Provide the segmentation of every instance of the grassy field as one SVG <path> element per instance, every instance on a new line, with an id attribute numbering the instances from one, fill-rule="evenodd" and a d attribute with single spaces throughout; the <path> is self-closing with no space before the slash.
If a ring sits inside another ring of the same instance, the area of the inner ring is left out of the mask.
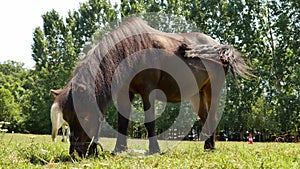
<path id="1" fill-rule="evenodd" d="M 129 140 L 129 151 L 116 156 L 110 155 L 115 143 L 115 139 L 103 138 L 99 141 L 103 144 L 105 150 L 96 157 L 90 157 L 83 159 L 76 157 L 71 158 L 68 154 L 68 143 L 64 143 L 60 142 L 56 143 L 51 142 L 50 135 L 36 135 L 14 134 L 5 134 L 0 137 L 0 168 L 300 168 L 300 143 L 255 143 L 252 145 L 245 142 L 217 142 L 216 145 L 217 150 L 212 152 L 205 152 L 203 149 L 203 142 L 171 141 L 159 141 L 164 153 L 163 155 L 156 155 L 150 156 L 135 150 L 143 150 L 147 149 L 147 140 Z"/>

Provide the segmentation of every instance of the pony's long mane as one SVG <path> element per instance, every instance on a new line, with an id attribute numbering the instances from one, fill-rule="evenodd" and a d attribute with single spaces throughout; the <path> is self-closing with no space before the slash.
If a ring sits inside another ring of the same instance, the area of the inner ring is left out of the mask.
<path id="1" fill-rule="evenodd" d="M 96 96 L 102 96 L 97 98 L 99 103 L 100 101 L 102 106 L 110 99 L 111 95 L 110 91 L 112 78 L 115 70 L 120 62 L 125 58 L 136 52 L 141 50 L 155 47 L 153 40 L 151 40 L 151 33 L 159 34 L 163 33 L 151 27 L 143 20 L 139 18 L 132 18 L 122 23 L 119 27 L 103 37 L 99 43 L 92 49 L 88 53 L 75 69 L 73 75 L 71 82 L 72 88 L 82 88 L 87 89 L 93 91 L 87 87 L 92 85 L 88 82 L 95 82 L 96 92 Z"/>

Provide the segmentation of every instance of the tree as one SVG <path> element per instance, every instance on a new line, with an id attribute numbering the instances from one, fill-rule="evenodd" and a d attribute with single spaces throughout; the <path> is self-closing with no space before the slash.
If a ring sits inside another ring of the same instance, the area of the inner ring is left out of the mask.
<path id="1" fill-rule="evenodd" d="M 35 69 L 32 73 L 32 77 L 34 78 L 35 85 L 33 90 L 32 101 L 33 106 L 31 114 L 31 117 L 35 117 L 29 120 L 30 128 L 29 130 L 34 133 L 49 133 L 51 129 L 49 114 L 51 104 L 53 101 L 53 97 L 50 93 L 50 89 L 56 89 L 64 87 L 68 81 L 75 66 L 81 58 L 80 54 L 86 42 L 90 40 L 92 36 L 99 27 L 109 22 L 114 18 L 116 18 L 116 12 L 109 2 L 104 0 L 90 0 L 89 2 L 83 3 L 77 11 L 69 11 L 68 16 L 64 19 L 54 10 L 47 12 L 42 16 L 44 24 L 43 23 L 43 28 L 37 27 L 34 32 L 33 36 L 34 43 L 32 47 L 33 52 L 32 56 L 35 62 L 36 62 Z"/>
<path id="2" fill-rule="evenodd" d="M 30 107 L 29 106 L 28 100 L 30 96 L 29 93 L 30 93 L 29 89 L 27 85 L 28 79 L 27 80 L 28 75 L 28 71 L 22 67 L 24 64 L 12 61 L 8 61 L 0 64 L 0 121 L 6 121 L 12 123 L 8 127 L 9 131 L 24 132 L 26 131 L 26 126 L 25 122 L 28 114 L 29 113 L 24 111 L 26 107 Z"/>
<path id="3" fill-rule="evenodd" d="M 225 0 L 209 1 L 187 1 L 167 1 L 168 6 L 167 11 L 179 13 L 189 20 L 195 21 L 200 30 L 220 40 L 221 43 L 228 43 L 233 45 L 240 49 L 245 55 L 247 61 L 254 69 L 254 73 L 259 76 L 256 80 L 250 81 L 239 79 L 239 87 L 232 84 L 233 78 L 228 76 L 227 83 L 227 101 L 224 113 L 224 120 L 220 122 L 222 126 L 232 130 L 243 131 L 256 128 L 258 122 L 263 119 L 266 114 L 269 117 L 267 122 L 276 126 L 269 128 L 270 132 L 286 132 L 290 130 L 296 131 L 299 130 L 299 106 L 293 104 L 299 100 L 299 94 L 297 91 L 299 84 L 295 83 L 299 62 L 299 4 L 294 1 L 238 1 Z M 255 105 L 260 105 L 265 104 L 259 108 L 255 108 Z"/>
<path id="4" fill-rule="evenodd" d="M 172 24 L 163 18 L 152 18 L 149 14 L 147 19 L 156 21 L 148 23 L 157 29 L 172 32 L 181 32 L 186 30 L 185 22 L 194 24 L 187 30 L 194 31 L 201 31 L 217 39 L 223 44 L 231 44 L 243 52 L 247 62 L 253 69 L 253 73 L 258 77 L 254 80 L 247 80 L 238 78 L 238 86 L 235 85 L 235 81 L 232 76 L 228 76 L 226 86 L 227 91 L 226 104 L 221 122 L 219 127 L 242 132 L 249 130 L 263 130 L 268 133 L 293 132 L 300 130 L 300 109 L 299 104 L 300 98 L 300 70 L 299 66 L 300 62 L 299 32 L 300 8 L 298 1 L 270 1 L 266 0 L 254 1 L 247 0 L 243 1 L 223 0 L 203 1 L 205 0 L 195 1 L 190 0 L 176 1 L 172 0 L 158 1 L 141 0 L 137 1 L 122 0 L 120 10 L 105 0 L 91 0 L 80 5 L 79 9 L 75 11 L 70 11 L 67 17 L 63 18 L 54 10 L 48 12 L 43 15 L 44 26 L 34 30 L 33 58 L 36 63 L 35 70 L 25 73 L 28 80 L 22 82 L 23 86 L 31 88 L 25 92 L 26 97 L 30 96 L 29 100 L 23 111 L 30 111 L 28 119 L 28 128 L 31 132 L 48 133 L 51 128 L 49 114 L 50 106 L 53 100 L 49 90 L 53 88 L 62 88 L 67 82 L 75 66 L 78 62 L 104 32 L 114 27 L 108 24 L 117 19 L 118 13 L 123 17 L 133 14 L 140 13 L 158 12 L 170 14 L 170 16 L 180 18 Z M 158 120 L 158 128 L 165 129 L 173 119 L 172 112 L 180 108 L 168 105 L 165 111 L 165 117 Z M 115 124 L 117 120 L 109 119 L 115 116 L 113 107 L 108 113 L 109 121 Z M 21 98 L 14 91 L 9 89 L 14 98 Z M 130 128 L 138 128 L 141 124 L 134 123 Z M 9 92 L 3 90 L 5 97 L 9 98 Z M 118 25 L 118 21 L 113 23 L 113 25 Z M 160 120 L 168 122 L 162 124 Z M 148 15 L 140 15 L 146 17 Z"/>

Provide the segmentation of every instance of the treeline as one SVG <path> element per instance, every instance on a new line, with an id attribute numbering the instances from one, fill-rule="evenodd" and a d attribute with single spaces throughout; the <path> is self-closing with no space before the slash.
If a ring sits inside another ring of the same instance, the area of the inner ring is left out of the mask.
<path id="1" fill-rule="evenodd" d="M 231 44 L 243 52 L 248 64 L 252 67 L 257 79 L 253 80 L 238 79 L 238 87 L 231 76 L 227 76 L 225 106 L 218 130 L 222 130 L 242 132 L 255 130 L 270 135 L 274 133 L 280 134 L 290 132 L 296 133 L 300 131 L 300 21 L 300 5 L 298 1 L 269 1 L 265 0 L 253 1 L 246 0 L 242 1 L 223 0 L 201 1 L 188 0 L 178 1 L 171 0 L 161 1 L 140 0 L 136 1 L 122 0 L 120 7 L 105 0 L 91 0 L 81 4 L 78 10 L 72 11 L 64 18 L 54 10 L 47 12 L 43 15 L 43 27 L 37 27 L 33 33 L 32 57 L 35 62 L 35 67 L 31 70 L 25 69 L 23 64 L 11 61 L 0 64 L 0 120 L 8 121 L 12 124 L 8 126 L 10 131 L 29 133 L 50 133 L 51 127 L 49 113 L 53 98 L 49 90 L 61 88 L 67 83 L 74 68 L 88 48 L 89 42 L 93 40 L 91 36 L 97 32 L 101 35 L 104 26 L 122 17 L 137 13 L 159 12 L 166 13 L 185 19 L 189 22 L 194 23 L 199 30 L 217 39 L 224 44 Z M 180 106 L 168 104 L 165 109 L 164 115 L 157 122 L 158 132 L 162 132 L 170 127 L 177 115 L 173 113 Z M 146 132 L 142 122 L 131 122 L 129 133 L 133 136 Z M 106 119 L 112 126 L 116 126 L 116 113 L 113 106 L 108 113 Z M 138 98 L 134 103 L 137 108 L 141 108 L 141 103 Z M 193 126 L 201 127 L 199 120 Z"/>

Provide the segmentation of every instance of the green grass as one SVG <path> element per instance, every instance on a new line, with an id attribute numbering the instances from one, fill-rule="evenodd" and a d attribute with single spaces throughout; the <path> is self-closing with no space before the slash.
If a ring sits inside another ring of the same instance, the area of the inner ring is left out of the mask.
<path id="1" fill-rule="evenodd" d="M 115 139 L 101 138 L 100 140 L 105 150 L 96 157 L 90 157 L 83 159 L 76 157 L 71 158 L 68 154 L 69 144 L 60 142 L 52 143 L 50 135 L 36 135 L 14 134 L 6 134 L 0 137 L 0 168 L 300 168 L 300 143 L 255 143 L 252 145 L 245 142 L 217 142 L 216 145 L 217 150 L 212 152 L 205 152 L 203 149 L 203 142 L 171 141 L 161 141 L 159 142 L 164 153 L 163 155 L 158 155 L 148 156 L 133 150 L 147 150 L 148 141 L 144 140 L 129 140 L 129 151 L 115 156 L 109 155 L 115 144 Z"/>

